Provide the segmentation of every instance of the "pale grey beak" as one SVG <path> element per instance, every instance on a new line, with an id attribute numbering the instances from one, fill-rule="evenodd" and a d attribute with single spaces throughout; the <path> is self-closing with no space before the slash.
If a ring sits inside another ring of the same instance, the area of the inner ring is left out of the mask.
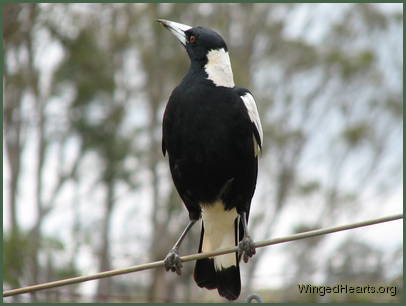
<path id="1" fill-rule="evenodd" d="M 192 28 L 192 27 L 187 25 L 175 22 L 162 19 L 159 19 L 156 21 L 160 23 L 165 27 L 174 35 L 175 35 L 178 40 L 185 46 L 186 44 L 186 38 L 185 31 L 186 31 Z"/>

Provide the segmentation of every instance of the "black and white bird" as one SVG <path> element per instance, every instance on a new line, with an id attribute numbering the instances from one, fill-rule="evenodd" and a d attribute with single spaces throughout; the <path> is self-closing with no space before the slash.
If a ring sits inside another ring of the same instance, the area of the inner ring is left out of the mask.
<path id="1" fill-rule="evenodd" d="M 238 253 L 197 260 L 194 272 L 194 278 L 198 286 L 210 289 L 217 289 L 220 295 L 230 300 L 238 299 L 241 288 L 239 261 L 241 257 L 246 261 L 255 254 L 255 246 L 247 231 L 247 225 L 251 202 L 256 186 L 258 166 L 258 155 L 262 147 L 263 134 L 260 120 L 254 98 L 248 90 L 235 86 L 227 47 L 222 37 L 214 31 L 200 26 L 194 27 L 166 20 L 157 20 L 170 31 L 184 46 L 190 59 L 190 68 L 179 85 L 173 90 L 166 107 L 163 120 L 162 152 L 168 155 L 170 169 L 175 186 L 189 213 L 189 223 L 174 246 L 169 252 L 165 259 L 166 270 L 171 270 L 180 274 L 182 266 L 178 252 L 179 247 L 186 234 L 195 222 L 202 218 L 201 236 L 198 252 L 207 252 L 232 247 L 238 245 Z"/>

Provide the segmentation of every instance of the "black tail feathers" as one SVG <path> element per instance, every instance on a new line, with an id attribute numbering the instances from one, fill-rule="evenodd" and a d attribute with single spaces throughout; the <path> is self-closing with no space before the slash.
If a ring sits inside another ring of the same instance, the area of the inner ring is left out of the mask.
<path id="1" fill-rule="evenodd" d="M 213 258 L 197 260 L 196 263 L 194 273 L 194 278 L 196 282 L 199 287 L 203 287 L 209 289 L 213 289 L 217 288 L 220 295 L 229 300 L 234 300 L 238 298 L 241 290 L 240 271 L 238 266 L 233 266 L 223 269 L 216 271 L 214 266 L 214 262 Z"/>
<path id="2" fill-rule="evenodd" d="M 210 289 L 217 289 L 220 295 L 221 296 L 229 300 L 234 300 L 238 298 L 240 294 L 241 289 L 240 270 L 236 253 L 236 265 L 227 268 L 216 270 L 214 264 L 214 258 L 205 258 L 196 261 L 194 272 L 194 279 L 199 287 Z M 202 252 L 202 246 L 204 234 L 204 227 L 202 224 L 201 236 L 199 248 L 199 252 Z M 237 242 L 237 220 L 235 223 L 235 239 Z"/>
<path id="3" fill-rule="evenodd" d="M 194 271 L 194 278 L 198 286 L 201 287 L 209 289 L 213 289 L 217 288 L 217 284 L 216 273 L 214 266 L 214 259 L 212 258 L 204 258 L 206 259 L 201 259 L 196 261 L 196 263 Z"/>
<path id="4" fill-rule="evenodd" d="M 229 300 L 234 300 L 238 298 L 240 294 L 241 290 L 240 270 L 238 266 L 233 266 L 216 272 L 217 282 L 217 287 L 219 294 Z"/>

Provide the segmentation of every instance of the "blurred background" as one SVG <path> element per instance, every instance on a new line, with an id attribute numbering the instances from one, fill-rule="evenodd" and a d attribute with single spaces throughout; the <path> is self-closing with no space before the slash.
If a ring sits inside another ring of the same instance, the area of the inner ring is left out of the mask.
<path id="1" fill-rule="evenodd" d="M 184 50 L 174 37 L 154 20 L 163 18 L 191 25 L 208 26 L 220 32 L 228 44 L 236 84 L 251 89 L 256 100 L 264 130 L 264 143 L 256 193 L 253 200 L 249 225 L 254 240 L 270 239 L 308 230 L 355 222 L 402 212 L 403 82 L 403 6 L 398 4 L 53 4 L 16 3 L 3 6 L 4 57 L 3 98 L 3 290 L 163 259 L 188 221 L 188 215 L 172 184 L 166 159 L 161 152 L 161 126 L 163 111 L 170 93 L 187 71 L 189 62 Z M 403 290 L 402 221 L 395 222 L 258 249 L 257 254 L 248 264 L 242 264 L 242 301 L 255 292 L 266 302 L 329 301 L 400 301 Z M 199 289 L 192 279 L 194 263 L 185 263 L 182 276 L 156 269 L 7 298 L 7 302 L 223 302 L 216 292 Z M 301 283 L 320 285 L 346 284 L 398 286 L 399 294 L 300 295 L 296 286 Z M 195 227 L 182 246 L 181 254 L 196 253 L 198 246 L 200 226 Z"/>

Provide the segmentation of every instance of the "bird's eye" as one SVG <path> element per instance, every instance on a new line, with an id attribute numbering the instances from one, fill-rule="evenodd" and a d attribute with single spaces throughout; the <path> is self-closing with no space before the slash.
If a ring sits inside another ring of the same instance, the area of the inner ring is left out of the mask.
<path id="1" fill-rule="evenodd" d="M 193 44 L 193 42 L 194 44 L 197 40 L 196 36 L 192 35 L 191 35 L 189 39 L 189 42 Z"/>

